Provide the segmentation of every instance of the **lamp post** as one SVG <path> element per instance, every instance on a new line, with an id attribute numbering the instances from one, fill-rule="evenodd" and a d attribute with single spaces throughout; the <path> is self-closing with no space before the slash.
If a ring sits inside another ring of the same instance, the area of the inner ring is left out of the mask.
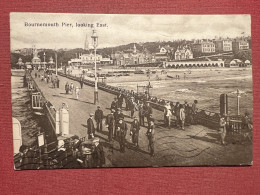
<path id="1" fill-rule="evenodd" d="M 94 97 L 94 103 L 95 105 L 98 101 L 98 93 L 97 78 L 97 74 L 96 59 L 96 51 L 98 44 L 98 38 L 95 28 L 92 33 L 91 39 L 92 37 L 92 42 L 94 49 L 94 54 L 95 58 L 94 56 L 95 72 L 95 82 Z"/>
<path id="2" fill-rule="evenodd" d="M 55 58 L 56 62 L 56 77 L 57 75 L 57 51 L 55 51 L 55 56 L 56 60 Z"/>
<path id="3" fill-rule="evenodd" d="M 44 54 L 44 69 L 46 69 L 45 58 L 45 51 Z"/>
<path id="4" fill-rule="evenodd" d="M 148 94 L 150 97 L 150 90 L 152 87 L 150 80 L 150 76 L 151 72 L 150 69 L 148 69 L 147 74 L 149 80 L 148 81 L 147 90 L 148 88 Z"/>

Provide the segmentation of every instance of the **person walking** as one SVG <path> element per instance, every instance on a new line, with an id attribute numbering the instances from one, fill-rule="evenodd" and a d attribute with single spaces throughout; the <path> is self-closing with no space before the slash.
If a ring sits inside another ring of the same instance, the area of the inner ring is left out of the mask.
<path id="1" fill-rule="evenodd" d="M 114 121 L 114 115 L 113 115 L 115 111 L 116 110 L 112 109 L 110 114 L 108 114 L 106 118 L 106 122 L 108 129 L 108 139 L 110 143 L 112 140 L 113 135 Z"/>
<path id="2" fill-rule="evenodd" d="M 75 94 L 78 101 L 79 98 L 80 90 L 78 86 L 75 88 Z"/>
<path id="3" fill-rule="evenodd" d="M 150 152 L 150 156 L 153 156 L 151 157 L 155 156 L 154 151 L 155 136 L 154 121 L 155 120 L 151 119 L 150 118 L 148 131 L 147 134 L 148 140 L 149 146 L 148 144 L 148 149 Z"/>
<path id="4" fill-rule="evenodd" d="M 82 90 L 83 87 L 83 74 L 80 79 L 80 84 Z"/>
<path id="5" fill-rule="evenodd" d="M 70 86 L 68 82 L 66 82 L 65 87 L 66 94 L 68 94 L 70 89 Z"/>
<path id="6" fill-rule="evenodd" d="M 145 112 L 143 105 L 143 103 L 140 103 L 139 107 L 138 108 L 139 113 L 138 111 L 139 118 L 139 122 L 141 126 L 144 126 L 144 122 Z"/>
<path id="7" fill-rule="evenodd" d="M 100 108 L 100 106 L 97 106 L 97 110 L 95 112 L 95 117 L 94 118 L 96 122 L 96 126 L 97 132 L 102 132 L 102 123 L 103 119 L 104 115 L 103 117 L 103 112 Z"/>
<path id="8" fill-rule="evenodd" d="M 139 147 L 139 146 L 138 142 L 139 138 L 140 125 L 138 121 L 137 117 L 134 117 L 134 119 L 131 125 L 130 134 L 132 136 L 132 140 L 133 144 L 137 147 Z"/>
<path id="9" fill-rule="evenodd" d="M 181 125 L 181 129 L 184 130 L 185 120 L 185 111 L 183 105 L 180 105 L 180 117 Z"/>
<path id="10" fill-rule="evenodd" d="M 145 114 L 147 121 L 148 125 L 149 123 L 149 122 L 151 118 L 150 116 L 152 116 L 153 111 L 151 106 L 150 105 L 149 101 L 146 105 L 145 110 Z"/>
<path id="11" fill-rule="evenodd" d="M 118 133 L 120 148 L 120 152 L 124 153 L 125 151 L 125 144 L 126 140 L 125 139 L 127 132 L 127 125 L 123 120 L 123 118 L 120 118 L 119 121 L 117 129 L 118 127 Z"/>
<path id="12" fill-rule="evenodd" d="M 73 94 L 74 86 L 72 82 L 71 81 L 70 88 L 70 93 Z"/>
<path id="13" fill-rule="evenodd" d="M 113 109 L 116 111 L 118 107 L 117 97 L 116 99 L 115 97 L 113 101 L 112 101 L 110 109 L 112 110 Z"/>
<path id="14" fill-rule="evenodd" d="M 136 103 L 134 102 L 134 98 L 132 97 L 129 104 L 130 113 L 130 117 L 133 118 L 134 114 L 135 108 Z"/>
<path id="15" fill-rule="evenodd" d="M 122 114 L 120 107 L 119 109 L 118 107 L 117 112 L 114 113 L 115 126 L 114 131 L 114 137 L 116 138 L 118 135 L 118 128 L 119 120 L 120 118 L 124 119 L 124 117 L 123 112 Z"/>
<path id="16" fill-rule="evenodd" d="M 123 99 L 123 94 L 121 93 L 117 95 L 119 96 L 117 97 L 118 101 L 118 106 L 121 110 L 122 109 Z"/>
<path id="17" fill-rule="evenodd" d="M 88 139 L 90 139 L 94 138 L 95 132 L 94 124 L 93 119 L 93 115 L 95 114 L 90 113 L 90 116 L 88 120 L 87 121 L 88 136 Z"/>
<path id="18" fill-rule="evenodd" d="M 196 115 L 198 111 L 198 110 L 197 106 L 198 102 L 197 100 L 194 100 L 194 103 L 192 104 L 191 113 L 192 111 L 191 116 L 191 124 L 197 124 L 197 122 L 196 119 L 197 121 Z"/>
<path id="19" fill-rule="evenodd" d="M 164 118 L 165 126 L 169 128 L 170 130 L 171 126 L 171 118 L 172 114 L 171 107 L 169 102 L 168 101 L 165 105 L 164 110 Z"/>

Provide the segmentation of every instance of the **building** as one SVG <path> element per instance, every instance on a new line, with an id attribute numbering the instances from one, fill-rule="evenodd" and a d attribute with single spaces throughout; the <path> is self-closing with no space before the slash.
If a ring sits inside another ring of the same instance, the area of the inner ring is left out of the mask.
<path id="1" fill-rule="evenodd" d="M 163 67 L 166 68 L 176 68 L 174 69 L 183 68 L 197 68 L 202 67 L 200 68 L 213 67 L 224 67 L 224 61 L 220 59 L 218 60 L 205 60 L 197 61 L 193 60 L 175 61 L 167 61 L 163 62 Z"/>
<path id="2" fill-rule="evenodd" d="M 214 41 L 215 45 L 216 52 L 220 53 L 223 52 L 231 52 L 232 50 L 232 40 L 230 39 L 219 39 Z"/>
<path id="3" fill-rule="evenodd" d="M 83 65 L 94 64 L 95 62 L 95 54 L 91 52 L 87 54 L 79 54 L 79 59 L 81 60 L 81 64 Z M 96 54 L 96 63 L 99 64 L 101 63 L 102 59 L 102 55 L 98 54 Z"/>
<path id="4" fill-rule="evenodd" d="M 178 47 L 177 49 L 174 56 L 175 56 L 175 60 L 180 60 L 193 59 L 193 53 L 190 48 L 189 48 L 186 46 L 182 47 L 183 48 Z"/>
<path id="5" fill-rule="evenodd" d="M 173 54 L 173 48 L 168 45 L 164 46 L 163 46 L 158 48 L 156 53 L 155 54 L 155 60 L 158 61 L 164 61 L 171 60 L 173 57 L 172 58 Z"/>
<path id="6" fill-rule="evenodd" d="M 89 65 L 93 65 L 95 62 L 95 55 L 92 51 L 88 51 L 90 52 L 85 54 L 79 53 L 78 58 L 74 58 L 69 61 L 68 60 L 68 65 L 74 66 Z M 99 64 L 111 64 L 112 62 L 110 58 L 110 56 L 104 56 L 104 57 L 100 54 L 97 53 L 96 56 L 96 63 Z"/>
<path id="7" fill-rule="evenodd" d="M 214 53 L 216 52 L 215 47 L 215 46 L 214 42 L 207 40 L 206 41 L 202 40 L 204 41 L 200 41 L 196 43 L 193 43 L 192 46 L 192 51 L 195 53 L 200 53 L 204 54 L 209 53 Z"/>
<path id="8" fill-rule="evenodd" d="M 243 50 L 248 50 L 249 48 L 249 42 L 245 39 L 235 39 L 232 43 L 232 48 L 234 52 L 240 51 Z"/>
<path id="9" fill-rule="evenodd" d="M 151 63 L 155 61 L 153 55 L 146 49 L 145 49 L 142 51 L 137 50 L 137 49 L 134 43 L 134 47 L 124 51 L 118 51 L 113 54 L 112 55 L 112 59 L 114 64 L 118 66 L 125 66 L 129 65 L 142 64 Z"/>
<path id="10" fill-rule="evenodd" d="M 18 59 L 17 65 L 19 68 L 20 69 L 24 68 L 25 63 L 24 65 L 23 61 L 21 57 Z"/>

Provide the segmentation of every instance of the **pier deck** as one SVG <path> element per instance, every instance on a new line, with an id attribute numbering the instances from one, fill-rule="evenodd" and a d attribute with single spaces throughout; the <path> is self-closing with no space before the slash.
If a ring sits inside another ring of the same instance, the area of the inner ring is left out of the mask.
<path id="1" fill-rule="evenodd" d="M 251 163 L 252 145 L 247 142 L 238 142 L 234 143 L 234 138 L 229 135 L 227 137 L 228 144 L 225 146 L 220 145 L 220 136 L 217 131 L 200 125 L 187 126 L 184 131 L 174 128 L 169 129 L 164 127 L 163 120 L 163 115 L 161 111 L 154 110 L 153 116 L 155 119 L 155 139 L 155 157 L 150 157 L 148 150 L 148 140 L 145 134 L 147 129 L 144 127 L 141 128 L 139 136 L 139 149 L 132 147 L 127 148 L 125 153 L 119 153 L 119 144 L 115 141 L 111 144 L 108 143 L 108 129 L 103 125 L 103 133 L 97 133 L 105 147 L 105 153 L 111 163 L 106 166 L 119 167 L 162 166 L 185 166 L 220 165 L 245 164 Z M 65 77 L 59 76 L 60 82 L 60 88 L 53 88 L 51 83 L 42 82 L 39 78 L 35 79 L 36 83 L 43 92 L 46 99 L 54 105 L 56 109 L 60 108 L 63 102 L 67 104 L 69 108 L 70 120 L 70 134 L 74 134 L 80 137 L 87 136 L 87 131 L 86 124 L 90 113 L 94 113 L 97 105 L 93 105 L 94 92 L 94 88 L 86 85 L 85 84 L 80 92 L 79 100 L 77 100 L 75 94 L 65 94 L 65 82 L 73 82 L 74 86 L 80 86 L 79 82 L 71 80 Z M 115 95 L 99 90 L 99 105 L 106 116 L 109 112 L 109 107 Z M 129 128 L 132 120 L 129 116 L 131 112 L 123 110 L 124 115 Z M 129 130 L 127 131 L 127 142 L 131 144 Z M 136 111 L 135 115 L 139 114 Z M 34 76 L 34 72 L 31 74 Z"/>

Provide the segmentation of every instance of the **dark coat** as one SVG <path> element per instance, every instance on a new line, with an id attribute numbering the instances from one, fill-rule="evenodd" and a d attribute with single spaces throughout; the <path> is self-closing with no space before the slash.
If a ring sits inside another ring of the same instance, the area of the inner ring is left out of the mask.
<path id="1" fill-rule="evenodd" d="M 87 121 L 88 134 L 92 134 L 93 133 L 94 135 L 95 131 L 93 119 L 89 118 Z"/>
<path id="2" fill-rule="evenodd" d="M 136 123 L 133 121 L 131 125 L 131 131 L 134 133 L 138 133 L 140 129 L 140 125 L 138 121 Z"/>
<path id="3" fill-rule="evenodd" d="M 119 130 L 120 128 L 119 133 L 119 137 L 121 138 L 125 138 L 125 137 L 127 133 L 128 127 L 127 129 L 127 125 L 124 121 L 120 124 L 118 124 Z"/>
<path id="4" fill-rule="evenodd" d="M 150 116 L 153 112 L 152 107 L 151 106 L 147 106 L 145 109 L 145 116 Z"/>
<path id="5" fill-rule="evenodd" d="M 99 109 L 95 111 L 95 115 L 94 119 L 97 121 L 99 121 L 103 119 L 103 111 Z"/>
<path id="6" fill-rule="evenodd" d="M 114 124 L 114 115 L 110 113 L 110 114 L 107 115 L 106 120 L 106 124 L 109 126 L 113 126 Z"/>
<path id="7" fill-rule="evenodd" d="M 118 123 L 119 119 L 119 118 L 123 118 L 124 120 L 124 116 L 123 113 L 119 113 L 119 115 L 117 111 L 116 113 L 115 111 L 114 116 L 115 123 Z"/>
<path id="8" fill-rule="evenodd" d="M 145 110 L 143 106 L 139 106 L 139 116 L 144 116 L 145 114 Z"/>
<path id="9" fill-rule="evenodd" d="M 92 155 L 93 159 L 94 167 L 102 167 L 103 164 L 105 164 L 105 158 L 103 148 L 103 146 L 99 143 L 96 147 L 95 145 Z"/>
<path id="10" fill-rule="evenodd" d="M 118 102 L 114 101 L 111 103 L 111 109 L 114 109 L 116 111 L 118 107 Z"/>

